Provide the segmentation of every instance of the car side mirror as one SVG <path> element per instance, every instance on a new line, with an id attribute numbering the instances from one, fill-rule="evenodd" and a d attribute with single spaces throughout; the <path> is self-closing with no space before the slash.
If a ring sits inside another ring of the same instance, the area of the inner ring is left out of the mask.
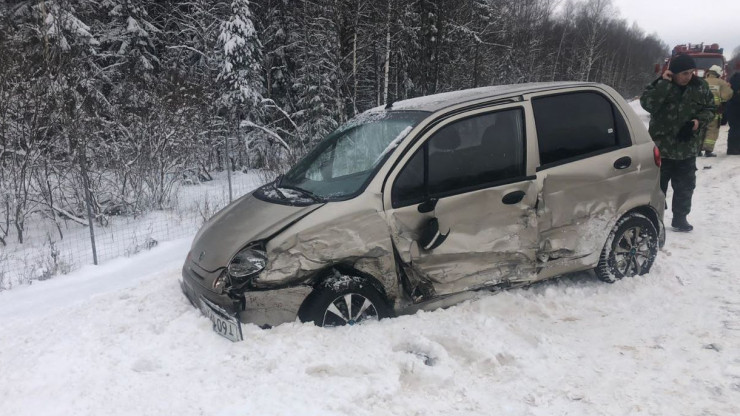
<path id="1" fill-rule="evenodd" d="M 441 234 L 439 228 L 439 222 L 437 218 L 432 218 L 427 223 L 421 233 L 418 243 L 421 248 L 425 250 L 432 250 L 440 246 L 446 239 L 450 232 L 449 229 L 446 234 Z"/>

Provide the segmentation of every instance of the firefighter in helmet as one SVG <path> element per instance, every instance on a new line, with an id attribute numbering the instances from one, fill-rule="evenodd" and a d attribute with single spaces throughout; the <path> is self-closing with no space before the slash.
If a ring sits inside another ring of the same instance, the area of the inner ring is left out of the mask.
<path id="1" fill-rule="evenodd" d="M 721 114 L 725 102 L 732 98 L 733 92 L 729 83 L 720 78 L 723 73 L 722 69 L 719 65 L 714 65 L 705 73 L 705 79 L 709 87 L 713 94 L 715 104 L 719 110 L 714 118 L 706 127 L 702 149 L 705 157 L 715 157 L 716 155 L 713 151 L 719 133 Z M 699 155 L 702 154 L 700 149 Z"/>

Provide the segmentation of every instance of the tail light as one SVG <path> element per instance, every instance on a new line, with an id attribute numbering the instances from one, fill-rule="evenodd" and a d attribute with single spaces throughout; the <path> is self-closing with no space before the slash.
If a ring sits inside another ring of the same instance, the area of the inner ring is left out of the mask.
<path id="1" fill-rule="evenodd" d="M 653 154 L 654 156 L 654 161 L 657 167 L 661 167 L 661 161 L 660 152 L 657 146 L 654 146 Z"/>

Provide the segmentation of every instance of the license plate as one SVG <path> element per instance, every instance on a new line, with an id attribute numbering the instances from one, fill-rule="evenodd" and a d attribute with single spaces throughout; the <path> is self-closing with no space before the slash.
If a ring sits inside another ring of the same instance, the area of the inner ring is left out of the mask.
<path id="1" fill-rule="evenodd" d="M 201 309 L 205 315 L 213 322 L 213 330 L 220 335 L 234 342 L 242 341 L 243 339 L 240 323 L 236 317 L 227 313 L 227 312 L 215 304 L 203 298 L 200 298 L 201 305 Z"/>

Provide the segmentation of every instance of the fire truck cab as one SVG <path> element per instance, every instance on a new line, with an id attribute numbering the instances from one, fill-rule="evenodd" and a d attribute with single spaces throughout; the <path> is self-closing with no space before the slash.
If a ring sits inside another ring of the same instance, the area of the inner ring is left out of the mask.
<path id="1" fill-rule="evenodd" d="M 662 73 L 669 67 L 671 59 L 680 54 L 685 54 L 691 56 L 695 61 L 697 66 L 695 73 L 700 77 L 704 77 L 705 73 L 711 66 L 716 65 L 720 66 L 723 70 L 722 79 L 726 79 L 728 72 L 727 62 L 723 54 L 723 49 L 716 43 L 709 45 L 688 43 L 674 46 L 670 57 L 666 58 L 662 67 L 656 64 L 656 72 Z"/>

